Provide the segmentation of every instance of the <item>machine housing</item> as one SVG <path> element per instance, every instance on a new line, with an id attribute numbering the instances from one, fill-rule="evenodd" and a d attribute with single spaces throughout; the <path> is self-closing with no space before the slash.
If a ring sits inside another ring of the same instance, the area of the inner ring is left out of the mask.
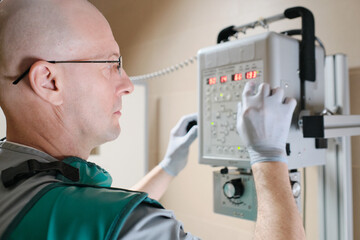
<path id="1" fill-rule="evenodd" d="M 299 123 L 299 115 L 306 112 L 300 110 L 299 103 L 301 98 L 300 89 L 299 66 L 299 40 L 271 31 L 261 34 L 220 44 L 199 50 L 198 54 L 199 104 L 199 163 L 214 166 L 231 166 L 239 168 L 250 168 L 248 153 L 236 129 L 237 105 L 241 102 L 242 92 L 246 82 L 251 80 L 259 84 L 266 82 L 270 84 L 272 88 L 279 87 L 284 88 L 285 96 L 295 98 L 298 104 L 293 116 L 291 127 L 287 141 L 288 149 L 289 170 L 310 166 L 325 164 L 325 149 L 316 149 L 315 140 L 310 138 L 304 138 Z M 324 110 L 324 50 L 316 46 L 316 82 L 305 81 L 306 102 L 305 107 L 307 115 L 318 115 Z"/>

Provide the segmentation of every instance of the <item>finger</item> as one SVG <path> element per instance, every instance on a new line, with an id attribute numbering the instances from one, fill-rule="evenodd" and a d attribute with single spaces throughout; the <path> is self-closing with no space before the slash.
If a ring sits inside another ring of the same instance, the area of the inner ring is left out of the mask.
<path id="1" fill-rule="evenodd" d="M 259 90 L 256 96 L 261 96 L 266 97 L 270 96 L 270 85 L 266 83 L 261 83 L 259 87 Z"/>
<path id="2" fill-rule="evenodd" d="M 278 102 L 282 102 L 284 101 L 283 97 L 284 99 L 284 90 L 282 88 L 278 87 L 279 88 L 272 89 L 271 92 L 271 97 L 275 98 Z"/>
<path id="3" fill-rule="evenodd" d="M 198 117 L 198 115 L 197 113 L 193 113 L 193 114 L 186 115 L 181 118 L 173 129 L 173 134 L 176 135 L 185 135 L 186 133 L 186 127 L 188 126 L 189 122 L 193 121 L 197 121 Z"/>
<path id="4" fill-rule="evenodd" d="M 242 96 L 243 102 L 244 100 L 244 98 L 254 95 L 255 89 L 255 82 L 251 81 L 248 81 L 245 85 Z"/>
<path id="5" fill-rule="evenodd" d="M 292 113 L 293 113 L 297 104 L 297 101 L 293 98 L 287 98 L 287 96 L 284 100 L 284 104 L 286 104 L 289 108 Z"/>
<path id="6" fill-rule="evenodd" d="M 188 121 L 191 121 L 199 119 L 198 118 L 198 113 L 196 113 L 198 112 L 194 113 L 183 116 L 183 119 L 186 119 L 184 120 L 188 119 Z"/>
<path id="7" fill-rule="evenodd" d="M 197 126 L 193 126 L 185 136 L 185 141 L 188 147 L 189 146 L 190 146 L 193 141 L 197 138 L 198 134 L 198 126 L 196 125 Z"/>

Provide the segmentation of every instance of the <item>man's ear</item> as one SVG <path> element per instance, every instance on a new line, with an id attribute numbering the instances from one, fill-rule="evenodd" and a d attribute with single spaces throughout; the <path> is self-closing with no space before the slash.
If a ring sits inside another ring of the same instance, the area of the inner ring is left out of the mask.
<path id="1" fill-rule="evenodd" d="M 29 72 L 29 76 L 30 84 L 35 93 L 44 100 L 54 105 L 59 105 L 63 103 L 62 89 L 62 85 L 60 80 L 57 75 L 57 69 L 55 65 L 44 61 L 36 61 L 32 66 Z"/>

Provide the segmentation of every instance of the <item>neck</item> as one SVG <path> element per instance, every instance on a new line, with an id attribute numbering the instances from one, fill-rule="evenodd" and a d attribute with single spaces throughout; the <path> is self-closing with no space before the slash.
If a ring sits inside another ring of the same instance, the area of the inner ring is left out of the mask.
<path id="1" fill-rule="evenodd" d="M 20 120 L 12 119 L 7 119 L 7 140 L 13 142 L 32 147 L 48 154 L 57 159 L 61 160 L 69 156 L 75 156 L 86 160 L 89 156 L 91 151 L 94 146 L 90 146 L 74 133 L 66 128 L 66 125 L 60 122 L 57 117 L 45 117 L 37 118 L 34 122 L 34 116 L 40 116 L 35 114 L 30 119 L 24 118 Z M 25 123 L 31 123 L 29 124 L 23 124 Z"/>

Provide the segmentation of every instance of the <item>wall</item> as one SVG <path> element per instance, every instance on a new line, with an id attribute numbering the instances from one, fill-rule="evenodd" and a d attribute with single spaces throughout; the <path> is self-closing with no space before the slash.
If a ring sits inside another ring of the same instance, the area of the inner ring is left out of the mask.
<path id="1" fill-rule="evenodd" d="M 316 35 L 325 43 L 327 54 L 344 53 L 348 56 L 349 66 L 353 68 L 360 66 L 360 31 L 358 30 L 360 1 L 356 0 L 337 1 L 333 0 L 304 1 L 268 0 L 247 1 L 241 0 L 183 0 L 179 1 L 169 0 L 124 0 L 120 1 L 112 0 L 103 1 L 99 0 L 91 0 L 108 19 L 113 29 L 115 37 L 118 41 L 125 64 L 125 68 L 129 75 L 137 75 L 154 71 L 167 67 L 195 55 L 198 49 L 215 44 L 217 33 L 223 28 L 230 25 L 239 25 L 256 20 L 261 16 L 265 17 L 280 13 L 286 8 L 299 5 L 307 7 L 314 13 L 316 22 Z M 190 231 L 205 239 L 251 239 L 254 223 L 212 213 L 212 168 L 197 164 L 197 141 L 191 148 L 188 166 L 173 182 L 162 201 L 165 206 L 174 210 L 177 217 L 185 223 L 185 230 Z M 183 114 L 197 111 L 197 70 L 195 64 L 174 74 L 148 81 L 149 87 L 149 123 L 150 127 L 149 138 L 149 161 L 150 168 L 159 162 L 165 153 L 170 129 Z M 307 175 L 308 188 L 307 193 L 307 207 L 306 228 L 308 239 L 318 239 L 317 206 L 317 167 L 308 168 Z M 300 20 L 286 20 L 270 25 L 270 30 L 277 31 L 292 29 L 300 26 Z M 352 96 L 360 89 L 358 78 L 351 81 Z M 354 180 L 360 180 L 360 173 L 358 165 L 354 171 Z M 360 112 L 359 107 L 352 102 L 352 113 Z M 354 184 L 354 199 L 359 199 L 360 195 Z M 248 30 L 248 35 L 253 35 L 264 30 Z M 353 152 L 353 159 L 359 159 L 359 152 Z M 359 231 L 355 230 L 355 239 L 360 239 Z M 356 216 L 354 227 L 359 225 L 359 220 Z M 355 209 L 359 208 L 358 200 L 354 204 Z"/>

